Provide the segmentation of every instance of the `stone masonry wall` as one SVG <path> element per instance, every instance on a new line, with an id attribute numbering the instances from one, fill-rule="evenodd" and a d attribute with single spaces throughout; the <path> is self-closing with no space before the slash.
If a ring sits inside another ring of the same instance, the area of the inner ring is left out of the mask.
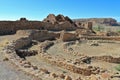
<path id="1" fill-rule="evenodd" d="M 21 18 L 20 20 L 14 21 L 0 21 L 0 35 L 11 34 L 17 33 L 16 32 L 17 30 L 21 30 L 32 29 L 47 30 L 58 31 L 64 30 L 71 31 L 78 29 L 82 29 L 80 28 L 85 29 L 92 30 L 92 22 L 78 23 L 73 22 L 70 18 L 66 16 L 65 18 L 63 15 L 58 15 L 56 16 L 52 14 L 51 15 L 47 15 L 49 16 L 42 21 L 29 21 L 25 19 L 27 18 Z"/>
<path id="2" fill-rule="evenodd" d="M 21 36 L 25 35 L 23 36 L 29 36 L 30 39 L 35 40 L 41 41 L 48 40 L 56 40 L 54 39 L 59 38 L 60 34 L 58 33 L 48 32 L 50 31 L 44 30 L 18 30 L 16 33 L 16 35 Z"/>
<path id="3" fill-rule="evenodd" d="M 0 21 L 0 34 L 10 34 L 14 33 L 18 30 L 29 29 L 42 29 L 42 25 L 40 21 Z"/>

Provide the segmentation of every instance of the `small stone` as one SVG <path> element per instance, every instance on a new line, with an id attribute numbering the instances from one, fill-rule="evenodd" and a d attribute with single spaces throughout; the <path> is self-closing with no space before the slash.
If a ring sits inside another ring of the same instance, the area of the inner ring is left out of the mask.
<path id="1" fill-rule="evenodd" d="M 88 70 L 89 69 L 93 68 L 93 66 L 88 66 Z"/>
<path id="2" fill-rule="evenodd" d="M 34 70 L 37 70 L 39 68 L 36 66 L 32 66 Z"/>
<path id="3" fill-rule="evenodd" d="M 51 73 L 47 71 L 49 70 L 41 68 L 40 70 L 45 73 L 47 74 Z"/>
<path id="4" fill-rule="evenodd" d="M 95 75 L 91 75 L 89 80 L 98 80 L 96 76 Z"/>
<path id="5" fill-rule="evenodd" d="M 117 71 L 115 74 L 119 74 Z"/>
<path id="6" fill-rule="evenodd" d="M 104 73 L 108 70 L 102 70 L 99 72 Z"/>
<path id="7" fill-rule="evenodd" d="M 81 73 L 86 76 L 90 76 L 91 74 L 91 70 L 85 70 Z"/>
<path id="8" fill-rule="evenodd" d="M 9 59 L 5 57 L 3 60 L 4 61 L 8 61 Z"/>
<path id="9" fill-rule="evenodd" d="M 25 63 L 31 65 L 31 62 L 27 62 Z"/>
<path id="10" fill-rule="evenodd" d="M 32 66 L 28 64 L 24 64 L 25 69 L 26 68 L 30 68 Z"/>
<path id="11" fill-rule="evenodd" d="M 63 79 L 65 78 L 65 75 L 64 74 L 60 74 L 59 77 Z"/>
<path id="12" fill-rule="evenodd" d="M 110 78 L 110 74 L 106 73 L 102 73 L 101 76 L 103 79 L 107 79 Z"/>
<path id="13" fill-rule="evenodd" d="M 50 75 L 51 77 L 56 78 L 57 76 L 55 73 L 51 73 Z"/>
<path id="14" fill-rule="evenodd" d="M 75 79 L 78 80 L 82 80 L 80 76 L 79 78 Z"/>
<path id="15" fill-rule="evenodd" d="M 65 76 L 65 79 L 63 80 L 71 80 L 73 79 L 69 76 Z"/>

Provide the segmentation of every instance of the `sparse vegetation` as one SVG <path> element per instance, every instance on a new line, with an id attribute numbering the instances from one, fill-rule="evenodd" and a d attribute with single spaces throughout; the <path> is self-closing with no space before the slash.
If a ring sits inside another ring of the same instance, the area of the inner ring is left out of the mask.
<path id="1" fill-rule="evenodd" d="M 117 69 L 115 70 L 120 71 L 120 64 L 114 68 Z"/>
<path id="2" fill-rule="evenodd" d="M 6 39 L 0 42 L 0 50 L 5 46 L 7 45 L 9 41 Z"/>
<path id="3" fill-rule="evenodd" d="M 120 30 L 116 31 L 119 33 L 120 33 Z"/>
<path id="4" fill-rule="evenodd" d="M 111 32 L 116 32 L 120 33 L 120 26 L 108 26 L 100 24 L 97 24 L 93 26 L 93 30 L 97 32 L 108 32 L 111 31 L 109 32 L 113 31 Z"/>
<path id="5" fill-rule="evenodd" d="M 63 73 L 68 73 L 65 71 L 63 71 Z"/>
<path id="6" fill-rule="evenodd" d="M 4 40 L 0 43 L 0 47 L 4 47 L 7 43 L 8 44 L 9 41 L 6 39 Z"/>
<path id="7" fill-rule="evenodd" d="M 93 30 L 96 31 L 104 31 L 106 29 L 104 27 L 106 26 L 101 25 L 97 25 L 93 27 Z"/>

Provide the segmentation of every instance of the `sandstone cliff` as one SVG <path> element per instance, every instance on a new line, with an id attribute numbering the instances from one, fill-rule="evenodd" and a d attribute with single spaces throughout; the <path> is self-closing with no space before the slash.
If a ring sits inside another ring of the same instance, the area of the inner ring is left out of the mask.
<path id="1" fill-rule="evenodd" d="M 117 21 L 118 20 L 116 20 L 112 18 L 90 18 L 86 19 L 75 19 L 72 21 L 79 22 L 93 22 L 93 24 L 103 24 L 109 26 L 118 26 L 119 25 Z"/>

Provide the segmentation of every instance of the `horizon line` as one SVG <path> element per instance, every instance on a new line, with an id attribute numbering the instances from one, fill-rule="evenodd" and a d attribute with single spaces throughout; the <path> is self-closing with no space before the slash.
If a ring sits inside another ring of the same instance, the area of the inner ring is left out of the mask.
<path id="1" fill-rule="evenodd" d="M 31 21 L 41 21 L 45 18 L 42 19 L 38 18 L 35 19 L 35 18 L 21 17 L 19 18 L 10 18 L 6 19 L 8 18 L 0 19 L 0 21 L 18 21 L 22 18 L 26 18 L 26 20 Z M 114 19 L 118 22 L 120 22 L 120 18 L 116 17 L 82 17 L 84 18 L 80 17 L 81 18 L 69 18 L 73 20 L 78 19 L 106 19 L 104 18 L 110 19 Z"/>

